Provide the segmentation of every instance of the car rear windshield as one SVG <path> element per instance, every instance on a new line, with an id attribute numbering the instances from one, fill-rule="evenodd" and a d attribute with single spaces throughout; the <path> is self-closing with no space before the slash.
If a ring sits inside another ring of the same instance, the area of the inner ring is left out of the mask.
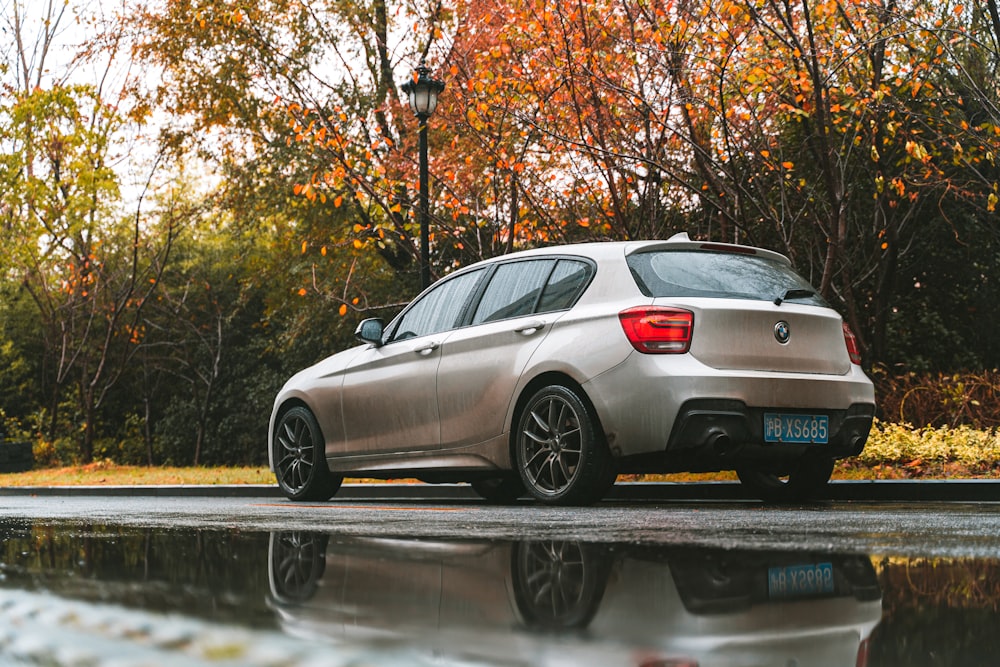
<path id="1" fill-rule="evenodd" d="M 823 306 L 827 305 L 808 282 L 783 263 L 771 258 L 746 254 L 695 250 L 657 250 L 634 253 L 627 260 L 638 287 L 649 297 L 689 297 L 730 298 L 773 301 L 777 299 Z"/>

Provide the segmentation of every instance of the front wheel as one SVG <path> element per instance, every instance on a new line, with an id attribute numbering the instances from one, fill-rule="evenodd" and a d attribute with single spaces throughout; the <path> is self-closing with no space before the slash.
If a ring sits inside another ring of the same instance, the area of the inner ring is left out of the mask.
<path id="1" fill-rule="evenodd" d="M 737 475 L 743 485 L 755 495 L 766 502 L 782 503 L 806 501 L 819 498 L 830 478 L 834 467 L 834 460 L 828 457 L 814 456 L 804 458 L 794 463 L 785 475 L 757 468 L 742 468 L 737 470 Z"/>
<path id="2" fill-rule="evenodd" d="M 343 478 L 332 474 L 326 464 L 324 441 L 320 428 L 313 414 L 305 407 L 297 406 L 290 409 L 281 416 L 275 428 L 274 439 L 274 466 L 276 478 L 280 488 L 287 498 L 298 501 L 326 501 L 333 497 L 341 486 Z"/>
<path id="3" fill-rule="evenodd" d="M 515 456 L 519 474 L 528 492 L 536 499 L 548 504 L 563 505 L 589 504 L 601 499 L 613 482 L 613 461 L 602 434 L 586 405 L 573 389 L 560 385 L 551 385 L 535 393 L 527 403 L 519 418 L 515 443 Z"/>

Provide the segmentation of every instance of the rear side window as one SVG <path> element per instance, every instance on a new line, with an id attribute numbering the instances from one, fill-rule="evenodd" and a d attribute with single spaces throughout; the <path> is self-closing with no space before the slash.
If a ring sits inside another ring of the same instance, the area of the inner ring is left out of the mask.
<path id="1" fill-rule="evenodd" d="M 591 273 L 590 266 L 584 262 L 572 260 L 559 260 L 542 294 L 538 309 L 539 312 L 548 312 L 570 308 L 586 285 Z"/>
<path id="2" fill-rule="evenodd" d="M 541 291 L 545 285 L 555 263 L 551 260 L 534 260 L 507 263 L 499 266 L 484 293 L 471 323 L 476 324 L 526 315 L 534 312 Z"/>
<path id="3" fill-rule="evenodd" d="M 580 260 L 547 258 L 534 260 L 512 262 L 499 265 L 484 292 L 470 324 L 477 324 L 544 312 L 568 309 L 573 305 L 586 285 L 592 273 L 591 265 Z"/>
<path id="4" fill-rule="evenodd" d="M 823 306 L 827 305 L 810 284 L 785 264 L 766 257 L 732 253 L 682 250 L 658 250 L 658 251 L 634 253 L 626 259 L 638 286 L 644 294 L 654 297 L 689 297 L 730 298 L 773 301 L 778 297 L 785 301 Z"/>

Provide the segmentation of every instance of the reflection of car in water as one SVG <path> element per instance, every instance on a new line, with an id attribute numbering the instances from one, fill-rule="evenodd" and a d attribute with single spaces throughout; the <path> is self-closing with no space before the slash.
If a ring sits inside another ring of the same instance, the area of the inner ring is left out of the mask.
<path id="1" fill-rule="evenodd" d="M 881 617 L 880 590 L 868 557 L 790 552 L 729 551 L 689 547 L 612 546 L 566 541 L 517 542 L 394 540 L 296 532 L 272 534 L 269 560 L 272 603 L 288 633 L 311 638 L 398 644 L 479 664 L 670 665 L 864 665 L 866 640 Z"/>

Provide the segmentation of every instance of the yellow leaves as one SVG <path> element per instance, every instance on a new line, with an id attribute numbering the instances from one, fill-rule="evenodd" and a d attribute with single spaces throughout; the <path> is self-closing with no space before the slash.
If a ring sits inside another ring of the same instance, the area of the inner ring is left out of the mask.
<path id="1" fill-rule="evenodd" d="M 360 239 L 354 239 L 353 244 L 354 249 L 359 249 L 363 248 L 364 244 Z"/>
<path id="2" fill-rule="evenodd" d="M 992 213 L 996 211 L 997 204 L 1000 203 L 1000 199 L 996 193 L 990 193 L 987 202 L 987 210 Z"/>
<path id="3" fill-rule="evenodd" d="M 301 247 L 301 253 L 304 255 L 307 251 L 308 247 L 308 243 L 307 241 L 303 241 Z"/>
<path id="4" fill-rule="evenodd" d="M 905 145 L 905 150 L 909 156 L 924 163 L 928 162 L 931 158 L 926 149 L 923 145 L 915 141 L 907 141 Z"/>

